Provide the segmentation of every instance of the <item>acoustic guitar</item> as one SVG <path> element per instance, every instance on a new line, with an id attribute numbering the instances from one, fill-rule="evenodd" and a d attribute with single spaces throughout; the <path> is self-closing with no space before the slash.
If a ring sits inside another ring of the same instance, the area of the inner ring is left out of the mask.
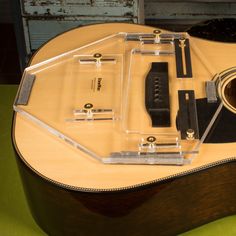
<path id="1" fill-rule="evenodd" d="M 45 232 L 52 235 L 175 235 L 224 216 L 236 213 L 236 163 L 236 44 L 214 42 L 192 37 L 184 32 L 180 33 L 170 32 L 150 27 L 131 24 L 113 23 L 95 25 L 78 28 L 62 34 L 51 40 L 38 50 L 25 70 L 14 104 L 14 113 L 12 137 L 21 176 L 28 202 L 34 219 Z"/>

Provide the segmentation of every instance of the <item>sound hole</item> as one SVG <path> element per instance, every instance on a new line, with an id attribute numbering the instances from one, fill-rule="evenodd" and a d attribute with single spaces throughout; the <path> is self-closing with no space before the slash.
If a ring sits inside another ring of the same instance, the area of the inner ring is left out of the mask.
<path id="1" fill-rule="evenodd" d="M 236 78 L 235 78 L 229 82 L 226 86 L 224 92 L 225 97 L 229 104 L 235 108 L 236 110 Z"/>

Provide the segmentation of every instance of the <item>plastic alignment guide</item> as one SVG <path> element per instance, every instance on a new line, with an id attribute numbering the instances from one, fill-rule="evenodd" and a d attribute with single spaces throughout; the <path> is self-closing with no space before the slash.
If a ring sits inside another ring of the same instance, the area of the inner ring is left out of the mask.
<path id="1" fill-rule="evenodd" d="M 203 64 L 198 55 L 201 51 L 192 46 L 191 38 L 185 33 L 163 33 L 159 30 L 149 33 L 119 33 L 106 37 L 33 66 L 26 68 L 14 104 L 14 110 L 54 135 L 64 140 L 67 144 L 73 146 L 99 161 L 108 164 L 152 164 L 175 165 L 189 164 L 198 153 L 201 144 L 209 131 L 217 116 L 221 107 L 218 108 L 203 133 L 199 134 L 197 111 L 197 98 L 207 97 L 196 89 L 206 83 L 198 79 L 198 75 L 192 60 L 197 61 L 198 66 Z M 212 74 L 206 69 L 206 80 L 211 80 Z"/>

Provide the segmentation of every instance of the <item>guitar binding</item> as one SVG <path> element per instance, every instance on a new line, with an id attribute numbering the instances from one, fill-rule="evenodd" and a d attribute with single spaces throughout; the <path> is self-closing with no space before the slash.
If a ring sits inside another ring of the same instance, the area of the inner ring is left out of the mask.
<path id="1" fill-rule="evenodd" d="M 214 90 L 219 88 L 215 82 L 209 82 L 214 76 L 211 72 L 210 62 L 205 63 L 204 55 L 187 33 L 167 33 L 156 30 L 149 33 L 127 33 L 123 32 L 111 35 L 37 64 L 26 68 L 13 106 L 14 110 L 24 117 L 37 124 L 40 129 L 44 129 L 62 140 L 67 144 L 79 149 L 78 156 L 82 150 L 86 155 L 106 164 L 129 164 L 180 165 L 191 164 L 199 152 L 200 148 L 222 108 L 222 104 L 219 105 L 202 134 L 198 132 L 197 100 L 206 97 L 210 103 L 218 99 L 218 93 Z M 156 75 L 148 81 L 145 89 L 145 81 L 151 68 L 161 64 L 166 68 L 163 79 L 161 74 Z M 191 56 L 197 61 L 198 67 L 204 67 L 207 77 L 202 81 L 195 64 L 192 64 Z M 196 95 L 187 96 L 184 103 L 180 101 L 180 93 Z M 206 83 L 208 89 L 204 89 Z"/>

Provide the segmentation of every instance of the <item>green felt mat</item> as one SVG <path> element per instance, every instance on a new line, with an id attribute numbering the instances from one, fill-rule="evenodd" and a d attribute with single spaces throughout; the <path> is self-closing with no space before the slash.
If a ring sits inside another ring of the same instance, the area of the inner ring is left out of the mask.
<path id="1" fill-rule="evenodd" d="M 12 105 L 17 89 L 17 85 L 0 85 L 0 192 L 0 236 L 42 236 L 46 235 L 37 225 L 34 221 L 27 205 L 15 160 L 14 152 L 12 147 L 11 140 Z M 231 236 L 236 236 L 236 216 L 233 216 L 224 218 L 182 234 L 182 236 L 214 236 L 218 235 Z"/>

